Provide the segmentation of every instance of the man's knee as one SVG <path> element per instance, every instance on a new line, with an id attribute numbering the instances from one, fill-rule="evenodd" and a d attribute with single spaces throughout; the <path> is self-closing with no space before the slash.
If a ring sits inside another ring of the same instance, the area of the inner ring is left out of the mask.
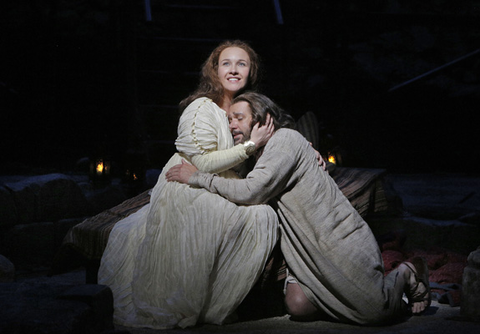
<path id="1" fill-rule="evenodd" d="M 290 282 L 287 286 L 287 292 L 285 298 L 285 304 L 287 311 L 292 317 L 296 317 L 300 318 L 304 317 L 308 317 L 314 314 L 318 311 L 317 309 L 310 301 L 305 295 L 301 289 L 298 284 L 290 284 Z"/>

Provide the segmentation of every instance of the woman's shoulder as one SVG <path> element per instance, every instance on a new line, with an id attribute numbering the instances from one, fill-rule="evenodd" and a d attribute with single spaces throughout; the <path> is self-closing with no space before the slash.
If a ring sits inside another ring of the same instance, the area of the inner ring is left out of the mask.
<path id="1" fill-rule="evenodd" d="M 182 113 L 183 118 L 184 117 L 188 115 L 195 115 L 209 113 L 217 113 L 221 111 L 222 109 L 214 102 L 210 98 L 206 97 L 200 97 L 191 102 L 185 109 Z"/>
<path id="2" fill-rule="evenodd" d="M 190 133 L 193 129 L 197 129 L 194 131 L 201 131 L 201 129 L 207 129 L 210 133 L 213 128 L 217 128 L 219 124 L 223 126 L 226 118 L 226 113 L 220 108 L 210 99 L 206 97 L 201 97 L 193 101 L 183 112 L 180 117 L 178 128 L 178 133 Z M 213 133 L 217 133 L 216 129 Z"/>
<path id="3" fill-rule="evenodd" d="M 217 105 L 209 98 L 207 97 L 199 97 L 194 100 L 187 106 L 186 110 L 189 109 L 196 109 L 202 107 L 213 107 Z"/>

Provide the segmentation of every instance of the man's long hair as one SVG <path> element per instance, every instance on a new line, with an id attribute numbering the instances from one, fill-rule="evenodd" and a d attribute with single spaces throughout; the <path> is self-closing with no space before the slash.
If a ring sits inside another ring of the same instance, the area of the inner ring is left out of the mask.
<path id="1" fill-rule="evenodd" d="M 249 104 L 252 114 L 252 126 L 259 122 L 263 126 L 265 123 L 267 114 L 270 114 L 273 120 L 275 130 L 282 128 L 294 128 L 295 122 L 292 116 L 287 113 L 269 98 L 263 94 L 252 92 L 246 92 L 238 96 L 231 102 L 234 104 L 243 101 L 247 102 Z"/>
<path id="2" fill-rule="evenodd" d="M 242 91 L 256 89 L 260 79 L 260 59 L 258 55 L 247 42 L 239 40 L 227 40 L 218 45 L 211 53 L 203 65 L 200 77 L 200 83 L 196 90 L 186 98 L 180 102 L 179 107 L 180 113 L 192 102 L 196 99 L 202 97 L 208 97 L 215 103 L 220 104 L 224 96 L 224 88 L 218 76 L 219 56 L 226 48 L 233 47 L 237 47 L 243 49 L 248 55 L 250 59 L 250 68 L 247 83 Z"/>

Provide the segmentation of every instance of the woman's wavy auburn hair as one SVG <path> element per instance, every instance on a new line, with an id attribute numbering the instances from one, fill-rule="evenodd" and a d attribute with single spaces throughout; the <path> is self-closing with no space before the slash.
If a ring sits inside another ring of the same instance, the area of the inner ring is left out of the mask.
<path id="1" fill-rule="evenodd" d="M 250 68 L 247 83 L 240 93 L 247 90 L 252 90 L 256 89 L 260 80 L 260 59 L 258 55 L 247 42 L 239 40 L 227 40 L 218 45 L 211 53 L 202 66 L 199 85 L 195 91 L 179 103 L 181 113 L 191 102 L 200 97 L 208 97 L 218 104 L 222 101 L 224 94 L 224 89 L 218 76 L 219 56 L 226 48 L 233 47 L 237 47 L 243 49 L 248 55 L 250 59 Z"/>

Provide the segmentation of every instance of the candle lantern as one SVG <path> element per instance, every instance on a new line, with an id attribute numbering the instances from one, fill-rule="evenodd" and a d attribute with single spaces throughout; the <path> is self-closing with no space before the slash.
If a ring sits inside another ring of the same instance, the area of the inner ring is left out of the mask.
<path id="1" fill-rule="evenodd" d="M 324 160 L 325 160 L 336 165 L 337 166 L 341 166 L 342 164 L 342 157 L 340 151 L 338 147 L 335 148 L 328 152 L 326 156 L 324 156 Z"/>
<path id="2" fill-rule="evenodd" d="M 124 179 L 123 181 L 130 184 L 135 184 L 140 183 L 144 181 L 145 171 L 139 166 L 128 166 L 125 171 Z"/>
<path id="3" fill-rule="evenodd" d="M 102 185 L 109 184 L 111 180 L 111 161 L 104 157 L 98 157 L 91 160 L 90 165 L 90 180 L 96 185 Z"/>
<path id="4" fill-rule="evenodd" d="M 146 157 L 143 151 L 130 149 L 126 153 L 124 159 L 124 165 L 122 181 L 123 185 L 129 196 L 133 196 L 144 190 L 145 186 L 146 172 Z"/>
<path id="5" fill-rule="evenodd" d="M 334 153 L 330 152 L 328 154 L 328 162 L 335 164 L 337 163 L 336 155 Z"/>

